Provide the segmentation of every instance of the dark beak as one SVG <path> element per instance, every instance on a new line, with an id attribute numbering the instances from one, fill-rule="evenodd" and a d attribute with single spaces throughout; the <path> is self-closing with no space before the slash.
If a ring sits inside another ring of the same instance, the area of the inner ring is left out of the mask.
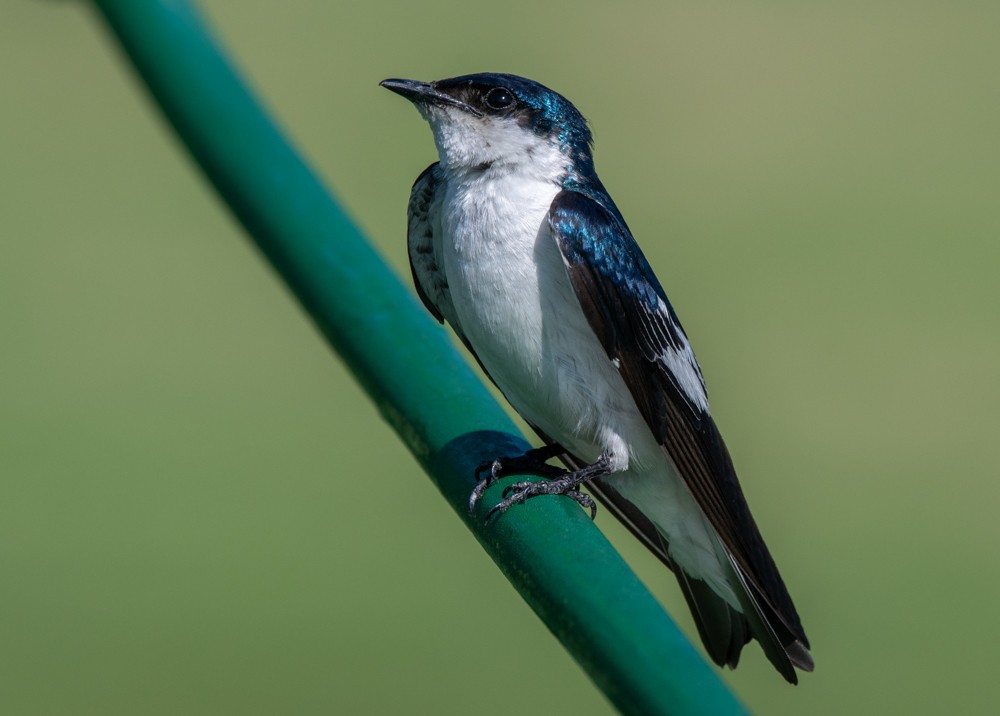
<path id="1" fill-rule="evenodd" d="M 417 104 L 434 104 L 458 107 L 477 117 L 484 116 L 482 112 L 450 95 L 435 89 L 431 83 L 402 79 L 394 79 L 390 78 L 380 82 L 380 86 L 388 89 L 404 97 Z"/>

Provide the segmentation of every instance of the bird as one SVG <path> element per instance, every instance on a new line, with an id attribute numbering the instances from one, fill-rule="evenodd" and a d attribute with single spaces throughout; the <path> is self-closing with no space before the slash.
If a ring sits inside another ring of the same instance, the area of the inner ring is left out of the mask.
<path id="1" fill-rule="evenodd" d="M 566 495 L 594 513 L 596 506 L 583 485 L 675 574 L 709 657 L 720 666 L 736 667 L 745 644 L 756 638 L 768 660 L 789 683 L 798 683 L 796 670 L 813 671 L 809 642 L 791 598 L 750 511 L 728 451 L 711 413 L 701 368 L 669 299 L 594 167 L 592 133 L 586 120 L 569 100 L 538 82 L 511 74 L 477 73 L 429 82 L 391 78 L 379 84 L 409 100 L 430 125 L 439 158 L 419 175 L 412 187 L 407 214 L 407 248 L 416 292 L 431 315 L 451 327 L 509 403 L 541 437 L 542 447 L 492 461 L 469 500 L 473 509 L 488 485 L 507 475 L 534 475 L 548 479 L 513 483 L 487 515 L 487 521 L 538 495 Z M 559 456 L 568 469 L 547 463 Z"/>

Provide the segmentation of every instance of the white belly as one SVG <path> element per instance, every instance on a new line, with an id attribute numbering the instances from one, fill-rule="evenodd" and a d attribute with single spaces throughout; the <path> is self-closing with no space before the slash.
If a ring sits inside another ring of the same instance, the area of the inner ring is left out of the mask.
<path id="1" fill-rule="evenodd" d="M 645 427 L 625 385 L 592 332 L 573 291 L 557 245 L 548 230 L 546 214 L 559 187 L 546 183 L 521 182 L 511 182 L 502 193 L 472 186 L 445 200 L 445 206 L 457 208 L 445 216 L 445 231 L 452 238 L 442 243 L 443 263 L 460 326 L 486 368 L 515 409 L 530 422 L 590 463 L 605 449 L 610 448 L 620 470 L 630 462 L 625 444 L 610 433 L 622 433 L 626 427 Z"/>
<path id="2" fill-rule="evenodd" d="M 647 426 L 621 376 L 590 327 L 572 287 L 559 249 L 547 226 L 547 211 L 560 187 L 546 182 L 529 182 L 519 181 L 479 183 L 474 181 L 449 186 L 444 200 L 442 260 L 459 326 L 494 381 L 518 413 L 578 457 L 591 464 L 606 450 L 611 457 L 615 473 L 611 481 L 621 494 L 638 506 L 668 537 L 671 555 L 694 577 L 706 579 L 736 607 L 737 603 L 720 564 L 717 538 Z"/>

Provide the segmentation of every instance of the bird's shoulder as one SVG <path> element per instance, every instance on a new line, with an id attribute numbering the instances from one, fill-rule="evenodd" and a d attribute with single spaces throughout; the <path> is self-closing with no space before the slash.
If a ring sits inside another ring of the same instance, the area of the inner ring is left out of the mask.
<path id="1" fill-rule="evenodd" d="M 610 196 L 601 187 L 563 189 L 553 200 L 549 213 L 549 226 L 562 252 L 569 275 L 588 320 L 611 358 L 620 364 L 635 362 L 634 375 L 627 376 L 638 385 L 649 381 L 642 376 L 651 370 L 666 377 L 688 408 L 692 419 L 699 420 L 708 413 L 708 397 L 701 371 L 684 330 L 663 288 Z M 662 438 L 666 425 L 651 425 L 658 438 Z M 650 405 L 650 414 L 662 414 L 662 410 Z"/>

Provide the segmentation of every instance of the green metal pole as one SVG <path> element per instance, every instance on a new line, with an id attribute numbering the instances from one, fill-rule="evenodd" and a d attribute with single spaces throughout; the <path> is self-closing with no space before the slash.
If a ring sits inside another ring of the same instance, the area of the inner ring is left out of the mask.
<path id="1" fill-rule="evenodd" d="M 483 461 L 524 449 L 528 446 L 451 344 L 366 241 L 363 235 L 271 122 L 230 65 L 187 0 L 93 0 L 96 7 L 155 100 L 205 174 L 374 401 L 381 412 L 517 590 L 620 711 L 627 714 L 739 714 L 745 711 L 580 508 L 564 498 L 535 498 L 487 526 L 467 514 L 466 501 L 474 482 L 474 468 Z M 494 487 L 483 502 L 493 504 L 498 496 Z"/>

